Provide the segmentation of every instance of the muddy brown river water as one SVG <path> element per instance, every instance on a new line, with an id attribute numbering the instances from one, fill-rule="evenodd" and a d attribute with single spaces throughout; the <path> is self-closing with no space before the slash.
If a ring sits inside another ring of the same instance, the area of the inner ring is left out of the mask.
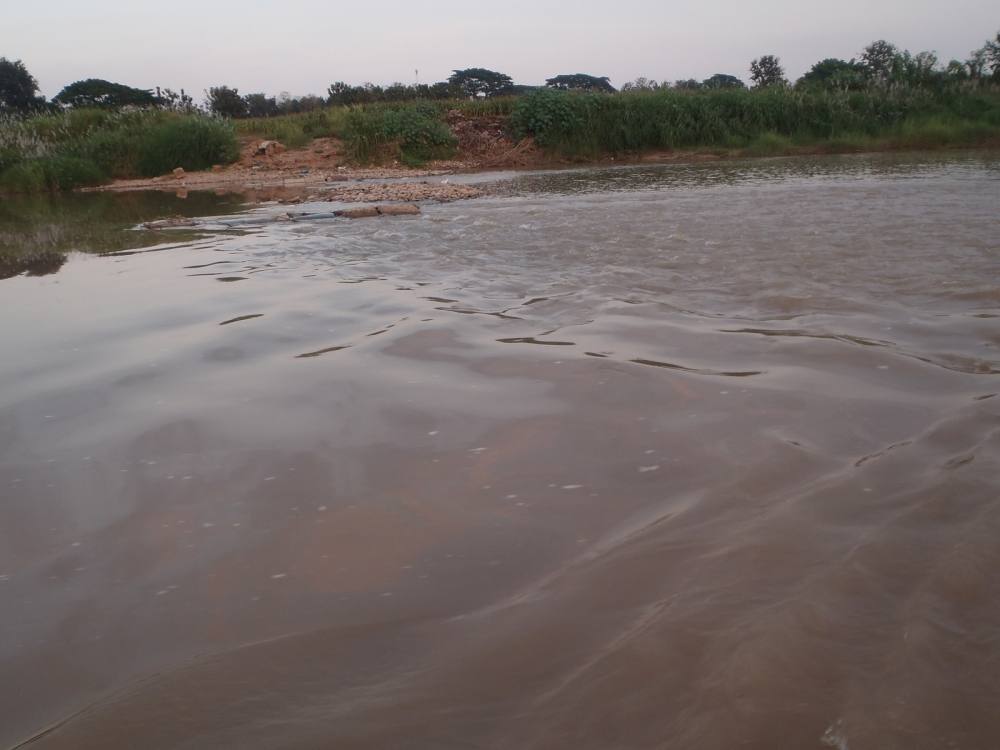
<path id="1" fill-rule="evenodd" d="M 236 215 L 236 229 L 153 238 L 159 243 L 124 255 L 74 255 L 54 273 L 0 280 L 0 746 L 46 750 L 206 748 L 558 748 L 990 750 L 1000 741 L 1000 160 L 976 154 L 875 156 L 610 169 L 504 177 L 490 198 L 428 207 L 417 218 L 269 222 L 279 206 Z M 232 200 L 195 196 L 205 211 L 233 215 Z"/>

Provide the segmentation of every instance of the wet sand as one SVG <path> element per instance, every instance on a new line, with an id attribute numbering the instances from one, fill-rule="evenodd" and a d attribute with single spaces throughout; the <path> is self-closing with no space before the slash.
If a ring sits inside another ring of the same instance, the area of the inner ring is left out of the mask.
<path id="1" fill-rule="evenodd" d="M 0 612 L 0 745 L 39 748 L 879 748 L 992 748 L 999 740 L 1000 532 L 1000 245 L 994 228 L 1000 173 L 994 156 L 866 157 L 600 170 L 517 177 L 478 201 L 426 206 L 419 217 L 274 223 L 263 219 L 283 207 L 258 209 L 262 221 L 125 255 L 72 257 L 56 274 L 0 280 Z"/>

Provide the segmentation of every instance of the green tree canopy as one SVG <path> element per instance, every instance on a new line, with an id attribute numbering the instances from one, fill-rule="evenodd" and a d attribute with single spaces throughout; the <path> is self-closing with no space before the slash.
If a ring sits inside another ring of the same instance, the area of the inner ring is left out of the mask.
<path id="1" fill-rule="evenodd" d="M 727 74 L 716 73 L 702 82 L 702 87 L 708 89 L 728 89 L 726 88 L 740 89 L 745 88 L 745 84 L 737 77 Z"/>
<path id="2" fill-rule="evenodd" d="M 995 38 L 987 42 L 984 48 L 986 52 L 987 61 L 994 79 L 1000 79 L 1000 32 L 997 32 Z"/>
<path id="3" fill-rule="evenodd" d="M 784 86 L 788 84 L 784 70 L 780 63 L 780 59 L 773 55 L 765 55 L 752 61 L 750 65 L 751 79 L 755 88 L 762 88 L 776 86 Z"/>
<path id="4" fill-rule="evenodd" d="M 898 68 L 900 56 L 898 48 L 894 45 L 884 40 L 878 40 L 868 45 L 862 52 L 860 62 L 868 78 L 872 81 L 878 83 L 886 83 L 893 78 Z"/>
<path id="5" fill-rule="evenodd" d="M 1000 32 L 998 32 L 995 39 L 989 40 L 980 48 L 971 52 L 969 60 L 965 63 L 972 78 L 990 77 L 995 81 L 1000 81 Z"/>
<path id="6" fill-rule="evenodd" d="M 646 91 L 655 91 L 660 89 L 669 87 L 668 83 L 661 84 L 655 80 L 642 76 L 630 81 L 623 84 L 621 91 L 625 92 Z"/>
<path id="7" fill-rule="evenodd" d="M 100 79 L 85 79 L 65 86 L 52 100 L 64 106 L 75 107 L 101 107 L 116 108 L 124 106 L 155 106 L 161 102 L 151 91 L 135 88 L 129 86 Z"/>
<path id="8" fill-rule="evenodd" d="M 247 103 L 239 94 L 237 89 L 224 86 L 212 87 L 206 92 L 206 103 L 210 111 L 215 114 L 226 117 L 244 117 L 247 112 Z"/>
<path id="9" fill-rule="evenodd" d="M 832 58 L 828 58 L 814 64 L 810 70 L 797 81 L 797 86 L 833 89 L 862 89 L 865 85 L 865 67 L 853 60 L 848 61 Z"/>
<path id="10" fill-rule="evenodd" d="M 44 99 L 38 96 L 38 85 L 36 80 L 28 71 L 21 60 L 12 61 L 0 56 L 0 111 L 10 111 L 24 112 L 44 105 Z"/>
<path id="11" fill-rule="evenodd" d="M 615 87 L 611 85 L 608 77 L 597 77 L 586 74 L 578 73 L 559 75 L 546 80 L 546 87 L 562 90 L 573 90 L 612 93 L 616 92 Z"/>
<path id="12" fill-rule="evenodd" d="M 156 97 L 159 101 L 159 106 L 165 109 L 181 112 L 191 112 L 195 110 L 193 99 L 183 88 L 178 92 L 168 88 L 160 88 L 159 85 L 156 89 Z"/>
<path id="13" fill-rule="evenodd" d="M 263 93 L 248 94 L 243 97 L 246 108 L 246 114 L 251 117 L 268 117 L 278 114 L 279 110 L 275 97 L 269 97 Z"/>
<path id="14" fill-rule="evenodd" d="M 449 83 L 459 87 L 466 96 L 473 97 L 483 96 L 490 97 L 508 94 L 514 86 L 512 80 L 508 75 L 482 68 L 472 68 L 468 69 L 455 70 L 448 80 Z"/>

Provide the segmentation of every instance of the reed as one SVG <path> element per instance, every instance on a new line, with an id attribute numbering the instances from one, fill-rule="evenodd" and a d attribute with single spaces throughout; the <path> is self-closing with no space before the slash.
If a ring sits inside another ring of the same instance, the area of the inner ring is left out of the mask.
<path id="1" fill-rule="evenodd" d="M 944 93 L 910 86 L 876 91 L 806 91 L 776 88 L 757 91 L 735 90 L 688 92 L 672 90 L 608 95 L 537 91 L 518 100 L 511 114 L 511 128 L 515 137 L 533 136 L 539 145 L 562 156 L 583 157 L 614 153 L 708 147 L 724 148 L 743 147 L 769 153 L 794 145 L 834 143 L 846 137 L 885 140 L 893 143 L 923 145 L 973 144 L 1000 135 L 1000 95 L 996 91 L 955 89 Z"/>
<path id="2" fill-rule="evenodd" d="M 433 159 L 447 158 L 454 154 L 455 138 L 442 118 L 443 112 L 437 103 L 421 101 L 402 104 L 377 104 L 351 107 L 347 113 L 344 137 L 347 155 L 359 163 L 383 162 L 392 159 L 398 159 L 411 166 L 417 166 Z"/>
<path id="3" fill-rule="evenodd" d="M 333 106 L 304 113 L 234 120 L 233 124 L 238 134 L 279 141 L 288 148 L 300 148 L 309 144 L 312 139 L 322 137 L 341 137 L 346 129 L 348 108 L 343 106 Z"/>
<path id="4" fill-rule="evenodd" d="M 122 112 L 83 109 L 22 119 L 12 118 L 0 119 L 0 192 L 35 192 L 47 190 L 65 190 L 101 182 L 109 178 L 151 176 L 165 173 L 179 166 L 191 170 L 207 168 L 217 163 L 230 163 L 238 157 L 238 144 L 233 127 L 226 121 L 201 115 L 149 110 Z"/>

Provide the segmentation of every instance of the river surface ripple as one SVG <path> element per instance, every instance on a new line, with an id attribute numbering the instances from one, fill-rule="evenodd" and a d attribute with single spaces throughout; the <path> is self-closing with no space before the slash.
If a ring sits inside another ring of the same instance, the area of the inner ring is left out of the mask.
<path id="1" fill-rule="evenodd" d="M 1000 166 L 994 156 L 970 155 L 857 157 L 577 171 L 511 177 L 484 200 L 427 207 L 418 218 L 268 222 L 277 206 L 242 215 L 240 229 L 109 256 L 75 255 L 55 274 L 0 280 L 0 745 L 51 748 L 686 748 L 991 749 L 1000 745 Z"/>

